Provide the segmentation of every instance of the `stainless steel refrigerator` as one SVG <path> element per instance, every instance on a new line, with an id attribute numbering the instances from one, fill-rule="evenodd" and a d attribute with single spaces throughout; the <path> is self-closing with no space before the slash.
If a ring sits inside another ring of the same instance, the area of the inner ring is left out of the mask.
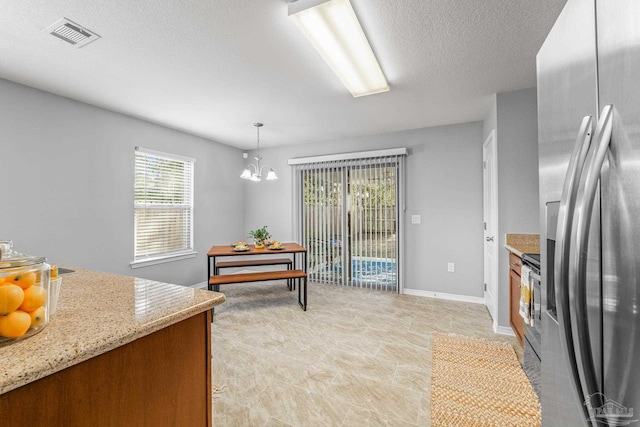
<path id="1" fill-rule="evenodd" d="M 615 425 L 640 425 L 640 275 L 640 0 L 569 0 L 537 56 L 539 135 L 539 155 L 542 281 L 542 421 L 544 426 Z"/>

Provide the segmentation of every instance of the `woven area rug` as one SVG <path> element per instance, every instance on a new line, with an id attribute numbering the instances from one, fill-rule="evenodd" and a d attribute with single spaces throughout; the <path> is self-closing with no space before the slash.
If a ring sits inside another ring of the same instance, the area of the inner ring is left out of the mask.
<path id="1" fill-rule="evenodd" d="M 520 365 L 514 350 L 509 344 L 449 334 L 434 334 L 432 349 L 433 353 L 431 387 L 431 419 L 433 427 L 454 426 L 541 426 L 541 416 L 539 400 Z"/>

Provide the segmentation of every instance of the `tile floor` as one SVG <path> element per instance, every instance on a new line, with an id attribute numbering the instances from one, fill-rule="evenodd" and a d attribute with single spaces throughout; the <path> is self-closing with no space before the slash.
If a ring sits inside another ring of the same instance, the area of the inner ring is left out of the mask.
<path id="1" fill-rule="evenodd" d="M 515 338 L 493 334 L 489 314 L 483 305 L 310 283 L 308 311 L 303 312 L 297 304 L 297 292 L 289 292 L 283 283 L 270 282 L 227 286 L 222 289 L 228 300 L 217 308 L 212 325 L 213 384 L 220 389 L 213 397 L 213 426 L 430 426 L 431 339 L 434 332 L 454 333 L 509 342 L 522 354 Z"/>

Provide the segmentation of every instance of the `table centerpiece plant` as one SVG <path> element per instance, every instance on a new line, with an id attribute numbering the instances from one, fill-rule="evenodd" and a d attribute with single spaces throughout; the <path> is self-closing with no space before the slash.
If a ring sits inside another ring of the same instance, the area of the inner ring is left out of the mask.
<path id="1" fill-rule="evenodd" d="M 267 225 L 262 227 L 254 230 L 249 231 L 249 237 L 253 238 L 255 243 L 255 248 L 264 248 L 265 242 L 272 236 L 267 229 Z"/>

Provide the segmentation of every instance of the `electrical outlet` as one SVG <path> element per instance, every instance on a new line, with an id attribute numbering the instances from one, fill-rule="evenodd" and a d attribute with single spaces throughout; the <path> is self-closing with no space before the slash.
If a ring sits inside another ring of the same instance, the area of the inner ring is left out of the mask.
<path id="1" fill-rule="evenodd" d="M 451 262 L 447 264 L 447 271 L 450 272 L 455 272 L 455 263 Z"/>
<path id="2" fill-rule="evenodd" d="M 411 223 L 414 224 L 421 224 L 421 215 L 412 215 L 411 218 Z"/>

